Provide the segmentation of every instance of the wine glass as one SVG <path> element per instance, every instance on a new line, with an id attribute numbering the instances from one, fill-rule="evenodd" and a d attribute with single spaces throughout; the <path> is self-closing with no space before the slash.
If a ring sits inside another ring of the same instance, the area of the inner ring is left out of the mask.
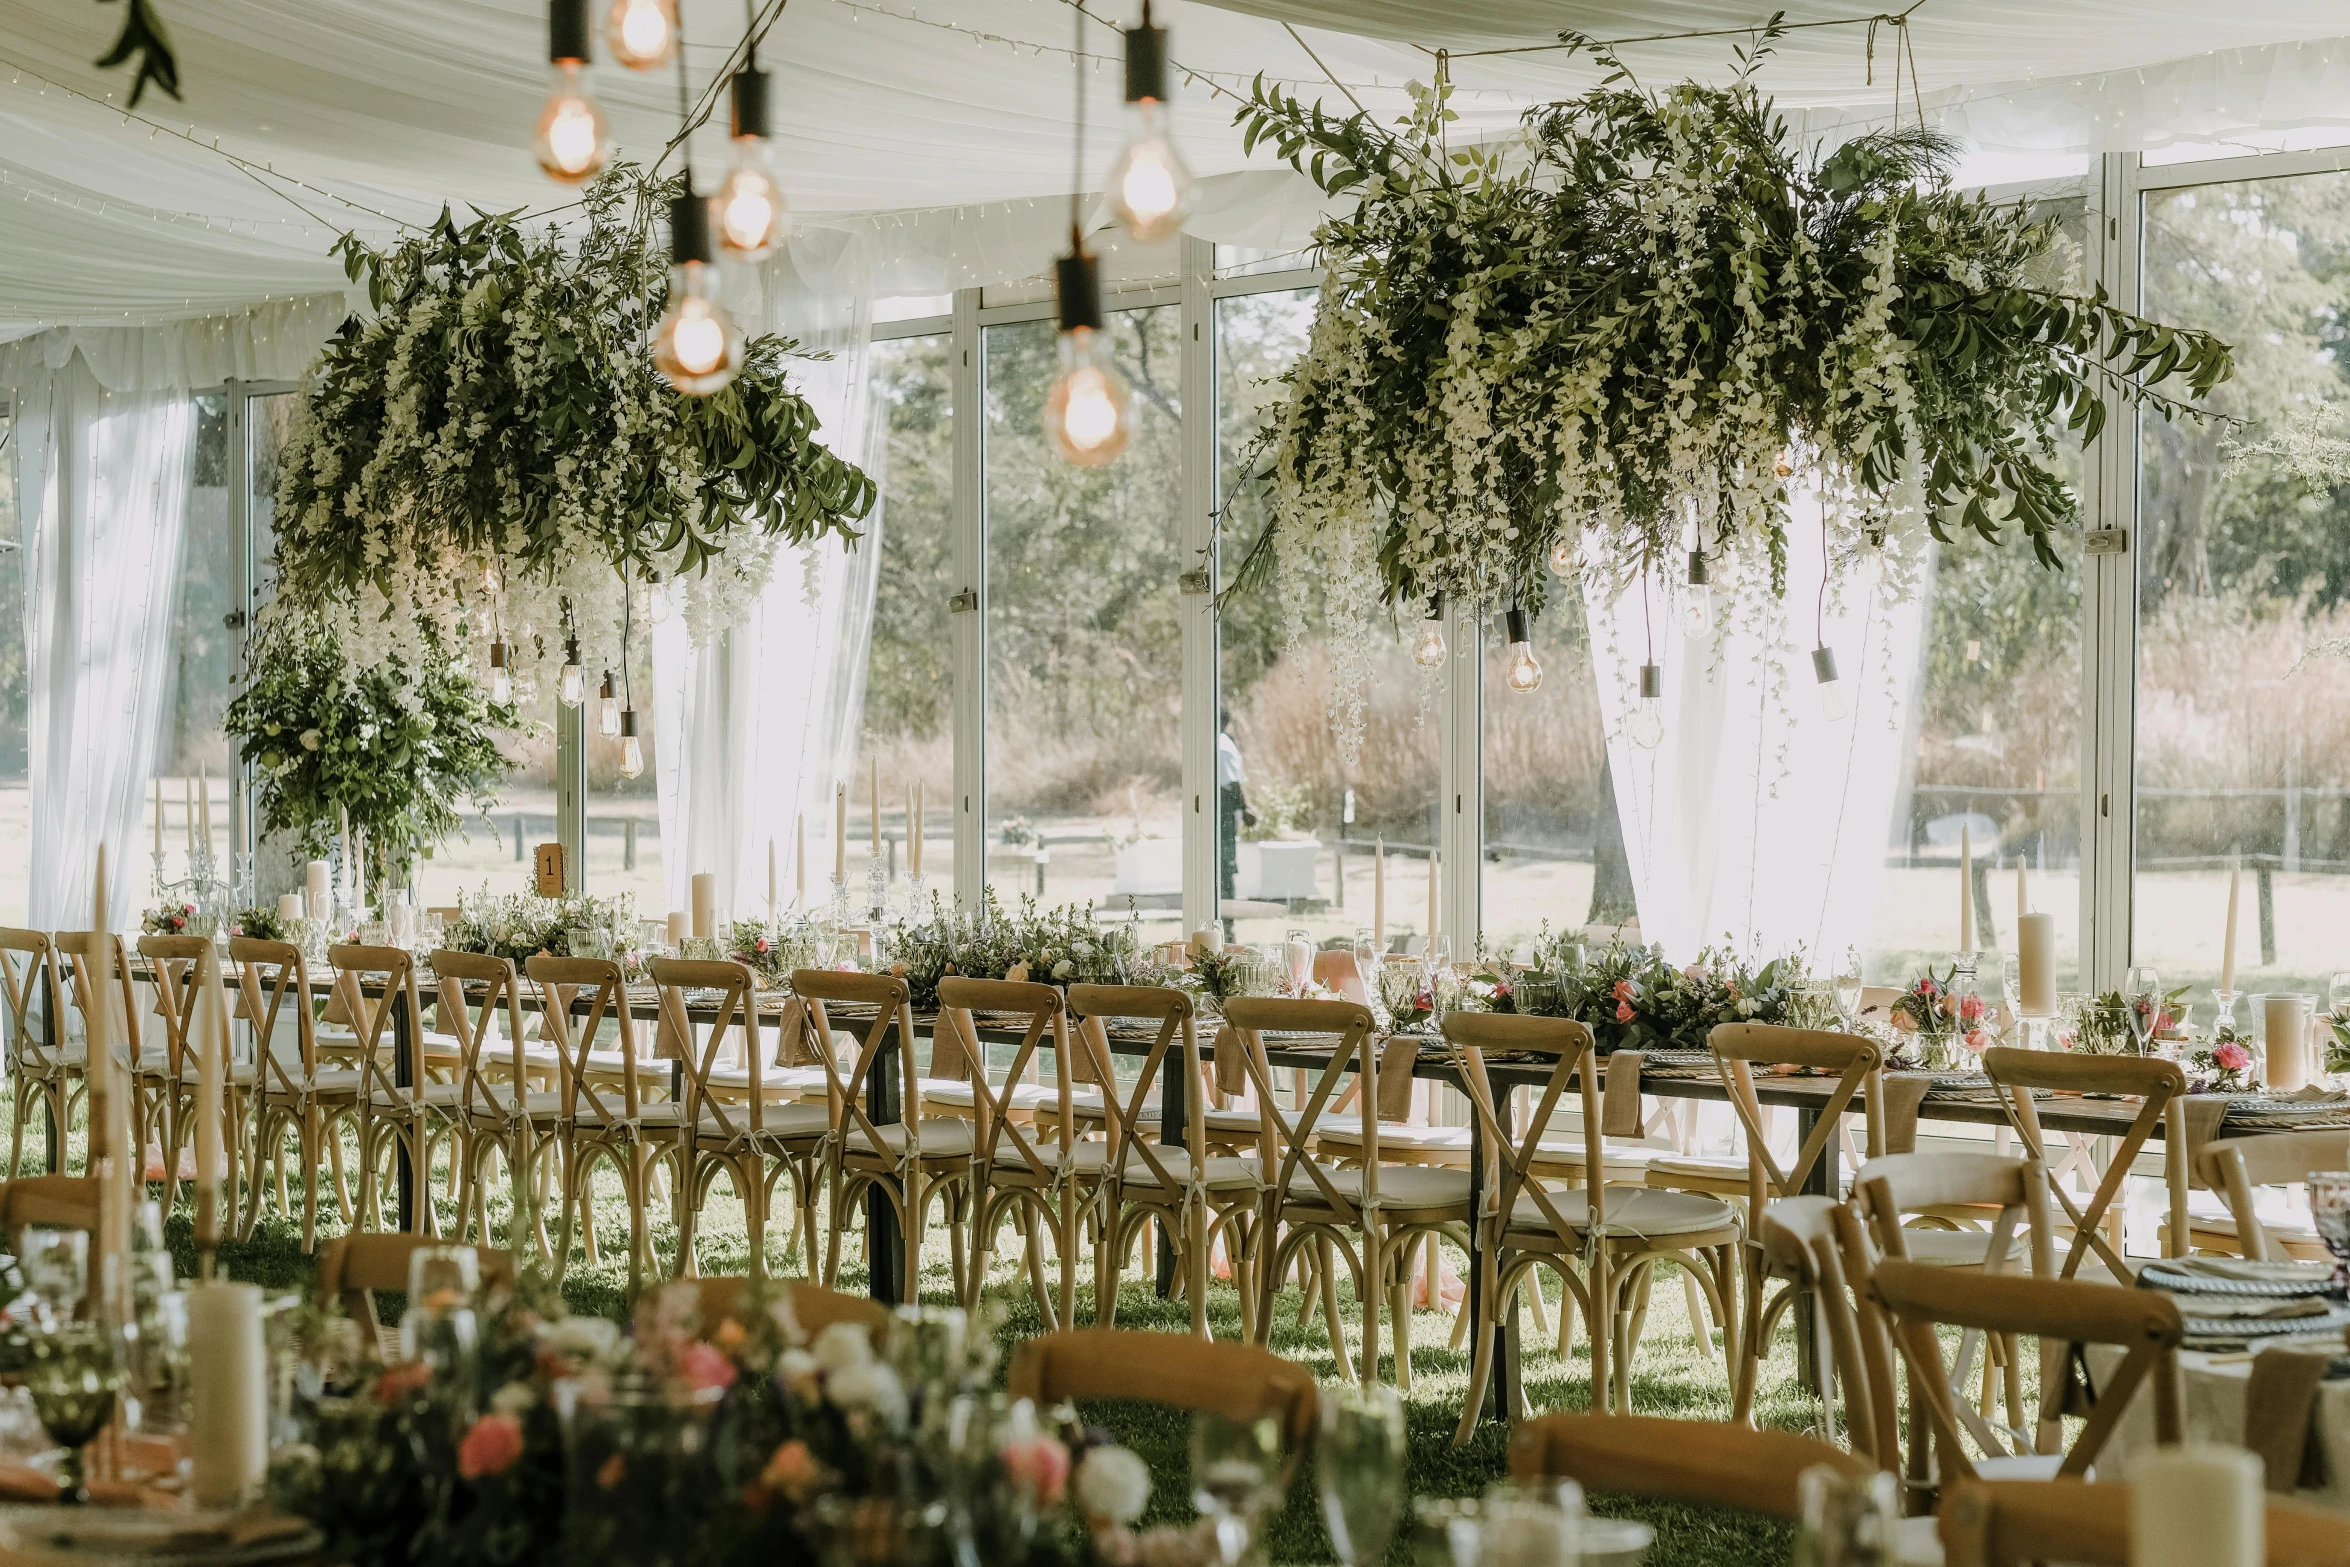
<path id="1" fill-rule="evenodd" d="M 2337 1292 L 2350 1287 L 2350 1171 L 2313 1172 L 2307 1179 L 2306 1187 L 2314 1228 L 2336 1261 L 2331 1284 Z"/>
<path id="2" fill-rule="evenodd" d="M 1315 1465 L 1324 1518 L 1337 1558 L 1346 1567 L 1378 1567 L 1385 1559 L 1406 1499 L 1404 1410 L 1396 1390 L 1374 1383 L 1323 1390 L 1320 1402 L 1321 1435 Z"/>
<path id="3" fill-rule="evenodd" d="M 2152 967 L 2139 966 L 2129 969 L 2125 983 L 2125 995 L 2128 1024 L 2139 1055 L 2147 1054 L 2149 1036 L 2154 1032 L 2161 1012 L 2163 997 L 2158 974 Z"/>
<path id="4" fill-rule="evenodd" d="M 1858 946 L 1850 946 L 1835 974 L 1834 985 L 1837 1011 L 1847 1032 L 1855 1029 L 1864 985 L 1864 972 Z"/>
<path id="5" fill-rule="evenodd" d="M 22 1272 L 27 1288 L 34 1297 L 41 1327 L 48 1329 L 59 1327 L 75 1318 L 87 1293 L 88 1233 L 84 1231 L 34 1228 L 26 1230 L 23 1243 Z"/>
<path id="6" fill-rule="evenodd" d="M 58 1471 L 59 1500 L 70 1504 L 88 1501 L 83 1470 L 83 1449 L 101 1433 L 113 1415 L 125 1373 L 111 1336 L 95 1323 L 66 1323 L 34 1340 L 32 1358 L 24 1369 L 24 1383 L 33 1400 L 35 1412 L 51 1438 L 65 1449 Z"/>
<path id="7" fill-rule="evenodd" d="M 2350 970 L 2335 971 L 2329 978 L 2328 1011 L 2337 1020 L 2350 1019 Z"/>
<path id="8" fill-rule="evenodd" d="M 400 1325 L 403 1354 L 428 1365 L 437 1373 L 454 1373 L 459 1379 L 462 1396 L 467 1396 L 479 1337 L 473 1303 L 479 1283 L 477 1255 L 470 1246 L 436 1246 L 417 1249 L 410 1257 L 408 1309 Z"/>
<path id="9" fill-rule="evenodd" d="M 1250 1550 L 1263 1515 L 1283 1499 L 1283 1454 L 1279 1422 L 1272 1414 L 1243 1419 L 1204 1409 L 1193 1417 L 1190 1446 L 1194 1506 L 1211 1519 L 1220 1567 L 1234 1567 Z"/>
<path id="10" fill-rule="evenodd" d="M 1581 1559 L 1580 1508 L 1568 1509 L 1560 1485 L 1503 1480 L 1489 1490 L 1485 1503 L 1479 1567 L 1574 1567 Z"/>
<path id="11" fill-rule="evenodd" d="M 1806 1470 L 1799 1475 L 1799 1515 L 1794 1560 L 1820 1567 L 1859 1567 L 1897 1560 L 1898 1511 L 1894 1477 L 1882 1471 L 1859 1481 L 1823 1464 Z"/>

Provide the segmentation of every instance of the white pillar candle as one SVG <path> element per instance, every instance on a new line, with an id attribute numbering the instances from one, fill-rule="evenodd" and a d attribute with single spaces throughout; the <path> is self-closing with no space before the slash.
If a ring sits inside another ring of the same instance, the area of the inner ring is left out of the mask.
<path id="1" fill-rule="evenodd" d="M 187 1291 L 187 1326 L 192 1402 L 188 1446 L 193 1462 L 190 1490 L 199 1506 L 232 1506 L 246 1499 L 261 1479 L 267 1461 L 267 1408 L 266 1363 L 259 1287 L 211 1281 L 195 1285 Z"/>
<path id="2" fill-rule="evenodd" d="M 1203 955 L 1220 951 L 1222 945 L 1220 932 L 1215 927 L 1207 927 L 1194 932 L 1191 939 L 1191 949 L 1194 955 Z"/>
<path id="3" fill-rule="evenodd" d="M 680 948 L 691 933 L 690 917 L 686 912 L 672 911 L 667 916 L 668 930 L 667 935 L 668 945 L 674 950 Z"/>
<path id="4" fill-rule="evenodd" d="M 1374 859 L 1373 920 L 1374 947 L 1383 954 L 1386 948 L 1385 911 L 1385 871 L 1383 835 L 1376 835 Z"/>
<path id="5" fill-rule="evenodd" d="M 691 932 L 697 940 L 715 939 L 715 873 L 699 872 L 691 877 Z"/>
<path id="6" fill-rule="evenodd" d="M 305 906 L 303 893 L 286 893 L 280 895 L 277 901 L 277 912 L 281 920 L 291 922 L 305 917 Z"/>
<path id="7" fill-rule="evenodd" d="M 2239 892 L 2240 863 L 2231 856 L 2229 876 L 2226 919 L 2223 935 L 2223 951 L 2219 989 L 2224 992 L 2235 991 L 2236 961 L 2236 935 Z"/>
<path id="8" fill-rule="evenodd" d="M 2260 1567 L 2265 1555 L 2265 1503 L 2260 1459 L 2243 1449 L 2212 1445 L 2192 1444 L 2148 1450 L 2130 1465 L 2132 1567 Z"/>
<path id="9" fill-rule="evenodd" d="M 2301 994 L 2280 993 L 2263 996 L 2264 1053 L 2266 1058 L 2264 1081 L 2269 1088 L 2283 1092 L 2297 1091 L 2307 1084 L 2307 1014 Z"/>
<path id="10" fill-rule="evenodd" d="M 2047 913 L 2025 913 L 2018 918 L 2018 940 L 2020 1011 L 2024 1016 L 2052 1017 L 2056 1010 L 2056 988 L 2054 975 L 2055 917 Z"/>
<path id="11" fill-rule="evenodd" d="M 1960 906 L 1958 952 L 1971 953 L 1975 950 L 1975 928 L 1972 898 L 1972 884 L 1971 835 L 1968 827 L 1962 824 L 1960 868 Z"/>
<path id="12" fill-rule="evenodd" d="M 305 872 L 308 918 L 325 919 L 331 913 L 332 896 L 330 867 L 326 861 L 314 859 L 306 863 Z"/>

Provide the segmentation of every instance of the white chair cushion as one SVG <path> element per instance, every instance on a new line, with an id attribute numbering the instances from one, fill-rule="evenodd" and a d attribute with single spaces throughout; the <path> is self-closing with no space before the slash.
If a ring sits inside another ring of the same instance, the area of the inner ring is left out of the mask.
<path id="1" fill-rule="evenodd" d="M 1736 1225 L 1736 1211 L 1719 1198 L 1701 1194 L 1610 1183 L 1605 1189 L 1606 1227 L 1609 1235 L 1659 1238 L 1696 1233 Z M 1579 1233 L 1590 1226 L 1588 1190 L 1549 1192 L 1550 1201 L 1571 1229 Z M 1512 1228 L 1550 1233 L 1552 1222 L 1532 1194 L 1520 1194 L 1512 1216 Z"/>
<path id="2" fill-rule="evenodd" d="M 1382 1124 L 1379 1129 L 1379 1143 L 1382 1151 L 1457 1154 L 1465 1158 L 1473 1145 L 1470 1128 L 1400 1124 L 1394 1125 Z M 1360 1147 L 1364 1141 L 1360 1122 L 1351 1118 L 1342 1124 L 1323 1123 L 1317 1130 L 1317 1142 L 1323 1146 Z"/>
<path id="3" fill-rule="evenodd" d="M 1378 1168 L 1377 1185 L 1381 1207 L 1392 1211 L 1450 1207 L 1465 1208 L 1470 1200 L 1470 1172 L 1446 1167 L 1383 1165 Z M 1358 1199 L 1363 1187 L 1363 1168 L 1334 1168 L 1325 1164 L 1320 1166 L 1338 1192 L 1350 1200 Z M 1291 1181 L 1290 1197 L 1315 1202 L 1323 1201 L 1321 1188 L 1308 1171 L 1301 1167 Z"/>
<path id="4" fill-rule="evenodd" d="M 1741 1157 L 1660 1153 L 1647 1159 L 1648 1172 L 1655 1177 L 1682 1177 L 1745 1183 L 1750 1177 L 1749 1161 Z"/>
<path id="5" fill-rule="evenodd" d="M 1901 1236 L 1910 1261 L 1935 1267 L 1982 1267 L 1989 1255 L 1992 1236 L 1984 1231 L 1905 1228 Z M 2008 1254 L 2010 1261 L 2027 1256 L 2027 1240 L 2019 1233 L 2011 1238 Z"/>
<path id="6" fill-rule="evenodd" d="M 1251 1190 L 1262 1184 L 1259 1162 L 1251 1156 L 1211 1156 L 1207 1159 L 1202 1184 L 1210 1191 Z M 1158 1188 L 1160 1184 L 1158 1173 L 1142 1155 L 1129 1148 L 1123 1177 L 1130 1187 Z M 1191 1179 L 1191 1163 L 1188 1153 L 1181 1148 L 1153 1148 L 1153 1154 L 1178 1185 L 1188 1185 Z"/>
<path id="7" fill-rule="evenodd" d="M 968 1157 L 974 1150 L 975 1122 L 961 1117 L 924 1117 L 920 1124 L 919 1143 L 923 1157 Z M 906 1147 L 906 1133 L 903 1123 L 894 1123 L 877 1128 L 884 1149 L 893 1154 L 903 1153 Z M 852 1126 L 845 1137 L 845 1147 L 850 1152 L 871 1154 L 874 1150 L 873 1141 L 862 1128 Z"/>

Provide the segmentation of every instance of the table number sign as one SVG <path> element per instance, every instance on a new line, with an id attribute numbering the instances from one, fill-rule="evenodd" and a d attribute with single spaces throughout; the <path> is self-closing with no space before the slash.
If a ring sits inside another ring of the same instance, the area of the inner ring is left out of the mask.
<path id="1" fill-rule="evenodd" d="M 535 851 L 536 892 L 541 897 L 558 898 L 566 895 L 568 885 L 565 847 L 559 842 L 538 844 Z"/>

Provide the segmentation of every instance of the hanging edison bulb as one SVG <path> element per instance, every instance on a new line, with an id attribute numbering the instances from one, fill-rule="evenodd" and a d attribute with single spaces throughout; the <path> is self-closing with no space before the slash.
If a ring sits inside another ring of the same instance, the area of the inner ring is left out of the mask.
<path id="1" fill-rule="evenodd" d="M 728 172 L 710 201 L 719 243 L 727 255 L 742 260 L 763 260 L 782 244 L 788 229 L 787 207 L 780 185 L 773 174 L 770 155 L 771 125 L 769 75 L 752 66 L 734 74 L 730 84 L 732 142 Z"/>
<path id="2" fill-rule="evenodd" d="M 606 18 L 606 40 L 616 61 L 632 70 L 647 71 L 667 64 L 674 55 L 681 30 L 676 0 L 614 0 Z"/>
<path id="3" fill-rule="evenodd" d="M 1662 706 L 1662 668 L 1652 662 L 1640 666 L 1637 701 L 1627 723 L 1627 736 L 1636 747 L 1652 751 L 1660 744 L 1664 733 Z"/>
<path id="4" fill-rule="evenodd" d="M 1690 555 L 1682 605 L 1682 614 L 1686 633 L 1694 638 L 1710 635 L 1713 624 L 1713 598 L 1710 585 L 1710 566 L 1702 550 L 1693 550 Z"/>
<path id="5" fill-rule="evenodd" d="M 512 701 L 512 681 L 510 665 L 510 649 L 502 639 L 493 641 L 490 648 L 489 696 L 492 703 L 502 705 Z"/>
<path id="6" fill-rule="evenodd" d="M 725 388 L 739 372 L 743 350 L 743 334 L 715 296 L 718 273 L 711 254 L 709 205 L 693 195 L 689 193 L 671 201 L 673 271 L 668 307 L 653 335 L 653 360 L 656 369 L 678 392 L 701 397 Z"/>
<path id="7" fill-rule="evenodd" d="M 604 738 L 618 738 L 621 725 L 621 710 L 613 672 L 607 669 L 603 674 L 598 701 L 598 731 Z"/>
<path id="8" fill-rule="evenodd" d="M 1055 262 L 1059 334 L 1059 372 L 1046 394 L 1043 427 L 1058 456 L 1071 464 L 1090 467 L 1106 465 L 1124 451 L 1129 438 L 1128 388 L 1110 358 L 1100 297 L 1097 259 L 1084 250 L 1081 235 L 1071 228 L 1072 253 Z"/>
<path id="9" fill-rule="evenodd" d="M 579 708 L 585 697 L 584 674 L 579 661 L 579 649 L 576 635 L 567 635 L 565 639 L 565 661 L 560 670 L 557 696 L 562 705 L 568 708 Z"/>
<path id="10" fill-rule="evenodd" d="M 563 184 L 581 184 L 595 176 L 607 163 L 611 148 L 608 122 L 585 85 L 589 58 L 588 0 L 551 0 L 549 28 L 552 87 L 534 131 L 534 155 L 545 174 Z"/>
<path id="11" fill-rule="evenodd" d="M 1415 664 L 1424 669 L 1440 668 L 1447 652 L 1442 630 L 1443 613 L 1441 596 L 1432 595 L 1411 650 L 1411 655 Z"/>
<path id="12" fill-rule="evenodd" d="M 1542 668 L 1532 649 L 1530 639 L 1530 617 L 1522 607 L 1513 606 L 1504 614 L 1509 656 L 1505 669 L 1505 682 L 1512 693 L 1529 694 L 1538 688 L 1542 679 Z"/>
<path id="13" fill-rule="evenodd" d="M 1128 135 L 1106 183 L 1111 216 L 1138 241 L 1151 244 L 1175 238 L 1190 208 L 1194 189 L 1193 179 L 1173 143 L 1171 131 L 1165 30 L 1152 24 L 1149 0 L 1145 0 L 1141 25 L 1124 32 Z"/>
<path id="14" fill-rule="evenodd" d="M 621 750 L 619 770 L 623 777 L 633 779 L 641 775 L 644 770 L 644 759 L 641 744 L 637 734 L 637 714 L 633 708 L 621 710 L 618 722 Z"/>
<path id="15" fill-rule="evenodd" d="M 1812 656 L 1822 713 L 1830 722 L 1841 722 L 1850 715 L 1849 694 L 1840 679 L 1834 650 L 1823 644 L 1815 648 Z"/>

